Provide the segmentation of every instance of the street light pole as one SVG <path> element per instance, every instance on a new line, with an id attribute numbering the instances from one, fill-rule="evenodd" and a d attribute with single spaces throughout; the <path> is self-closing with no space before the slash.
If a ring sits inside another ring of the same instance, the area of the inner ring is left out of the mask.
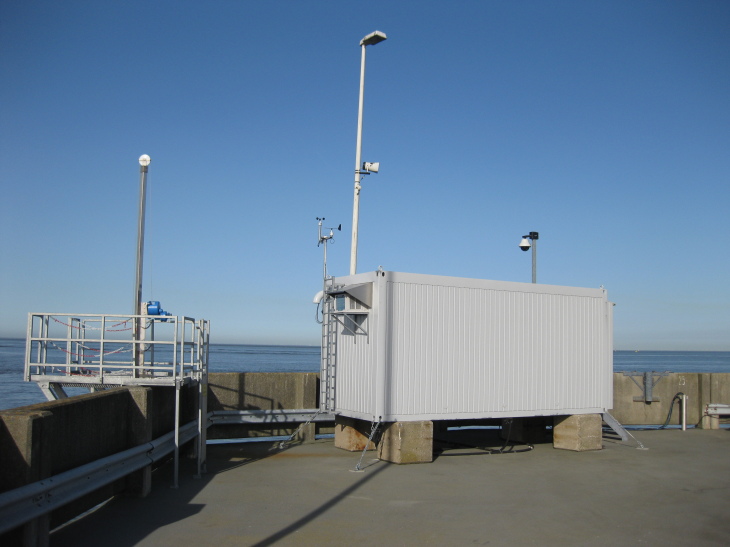
<path id="1" fill-rule="evenodd" d="M 145 217 L 146 193 L 146 177 L 151 160 L 149 155 L 145 154 L 139 157 L 140 171 L 140 192 L 138 218 L 138 226 L 134 302 L 134 338 L 135 343 L 133 347 L 133 351 L 135 368 L 133 372 L 134 377 L 139 377 L 144 365 L 144 350 L 139 343 L 145 337 L 141 319 L 142 281 L 144 243 Z"/>
<path id="2" fill-rule="evenodd" d="M 146 198 L 146 177 L 151 160 L 150 156 L 145 154 L 139 157 L 140 171 L 140 192 L 138 218 L 137 250 L 136 259 L 136 272 L 134 298 L 134 315 L 141 315 L 142 286 L 143 255 L 144 247 L 145 214 Z"/>
<path id="3" fill-rule="evenodd" d="M 364 93 L 364 88 L 366 57 L 366 47 L 369 45 L 374 45 L 387 39 L 386 35 L 378 30 L 362 38 L 360 43 L 361 49 L 361 60 L 360 81 L 357 136 L 354 187 L 353 217 L 350 270 L 350 275 L 356 274 L 357 264 L 358 227 L 359 221 L 359 198 L 361 187 L 361 166 L 362 131 L 363 119 Z"/>

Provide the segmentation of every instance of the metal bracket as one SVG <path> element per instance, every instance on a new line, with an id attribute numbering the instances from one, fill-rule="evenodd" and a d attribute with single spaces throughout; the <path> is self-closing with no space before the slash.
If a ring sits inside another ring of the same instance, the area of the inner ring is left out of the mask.
<path id="1" fill-rule="evenodd" d="M 55 382 L 37 382 L 37 384 L 43 393 L 46 397 L 48 401 L 53 401 L 55 400 L 68 398 L 68 396 L 64 389 L 64 387 L 62 384 Z"/>
<path id="2" fill-rule="evenodd" d="M 629 372 L 623 371 L 624 376 L 628 376 L 643 392 L 643 396 L 636 397 L 632 398 L 634 402 L 643 402 L 650 405 L 653 402 L 660 402 L 660 399 L 653 397 L 653 389 L 662 377 L 666 376 L 671 373 L 669 371 L 661 372 L 652 371 L 650 372 L 636 372 L 638 371 Z M 639 384 L 634 377 L 643 377 L 643 385 Z"/>
<path id="3" fill-rule="evenodd" d="M 359 312 L 333 312 L 332 316 L 343 328 L 347 332 L 354 336 L 361 334 L 369 338 L 369 332 L 363 327 L 365 326 L 354 319 L 355 316 L 363 318 L 363 324 L 367 318 L 368 313 Z"/>

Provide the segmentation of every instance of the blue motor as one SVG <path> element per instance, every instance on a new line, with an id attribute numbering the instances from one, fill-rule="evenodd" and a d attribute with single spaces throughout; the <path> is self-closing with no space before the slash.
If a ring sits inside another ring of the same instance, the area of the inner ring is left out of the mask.
<path id="1" fill-rule="evenodd" d="M 146 303 L 147 305 L 147 315 L 164 316 L 171 316 L 172 314 L 162 309 L 159 301 L 150 301 Z"/>

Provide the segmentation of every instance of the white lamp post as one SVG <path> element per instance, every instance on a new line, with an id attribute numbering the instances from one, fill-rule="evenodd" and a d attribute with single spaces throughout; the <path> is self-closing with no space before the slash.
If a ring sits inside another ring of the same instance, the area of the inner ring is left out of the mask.
<path id="1" fill-rule="evenodd" d="M 145 212 L 146 190 L 146 176 L 151 159 L 149 155 L 145 154 L 139 157 L 140 171 L 140 191 L 138 221 L 137 253 L 136 258 L 136 272 L 134 302 L 134 316 L 141 316 L 142 284 L 143 254 L 144 248 Z M 135 327 L 134 334 L 134 339 L 137 343 L 134 346 L 134 360 L 135 364 L 134 377 L 139 377 L 144 363 L 144 351 L 138 342 L 144 338 L 144 331 L 142 327 L 142 323 L 140 317 L 135 317 L 134 322 Z"/>
<path id="2" fill-rule="evenodd" d="M 529 250 L 532 246 L 532 283 L 536 283 L 536 253 L 537 243 L 536 243 L 539 238 L 539 232 L 531 232 L 527 235 L 524 235 L 519 245 L 520 249 L 524 251 Z"/>
<path id="3" fill-rule="evenodd" d="M 377 168 L 371 169 L 361 164 L 362 129 L 363 115 L 364 93 L 365 66 L 366 60 L 366 46 L 376 44 L 387 39 L 386 35 L 378 30 L 362 38 L 360 44 L 362 53 L 361 56 L 361 65 L 359 99 L 358 120 L 355 168 L 352 237 L 350 271 L 350 275 L 356 274 L 357 262 L 358 228 L 359 218 L 359 197 L 361 186 L 360 184 L 361 176 L 364 172 L 377 172 Z"/>
<path id="4" fill-rule="evenodd" d="M 134 315 L 141 315 L 142 284 L 143 254 L 144 246 L 145 212 L 146 190 L 146 176 L 151 159 L 149 155 L 145 154 L 139 157 L 140 171 L 140 191 L 138 221 L 137 253 L 136 258 L 136 271 L 134 303 Z"/>

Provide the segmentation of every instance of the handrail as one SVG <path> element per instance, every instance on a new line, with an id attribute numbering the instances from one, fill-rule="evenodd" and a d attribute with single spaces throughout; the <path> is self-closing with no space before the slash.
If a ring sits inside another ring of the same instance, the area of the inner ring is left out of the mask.
<path id="1" fill-rule="evenodd" d="M 208 321 L 197 321 L 186 316 L 121 315 L 99 314 L 51 314 L 29 313 L 28 318 L 24 379 L 28 381 L 76 384 L 143 385 L 175 384 L 178 380 L 188 381 L 198 377 L 205 365 L 204 356 L 207 352 Z M 138 333 L 135 325 L 140 322 L 144 325 Z"/>

